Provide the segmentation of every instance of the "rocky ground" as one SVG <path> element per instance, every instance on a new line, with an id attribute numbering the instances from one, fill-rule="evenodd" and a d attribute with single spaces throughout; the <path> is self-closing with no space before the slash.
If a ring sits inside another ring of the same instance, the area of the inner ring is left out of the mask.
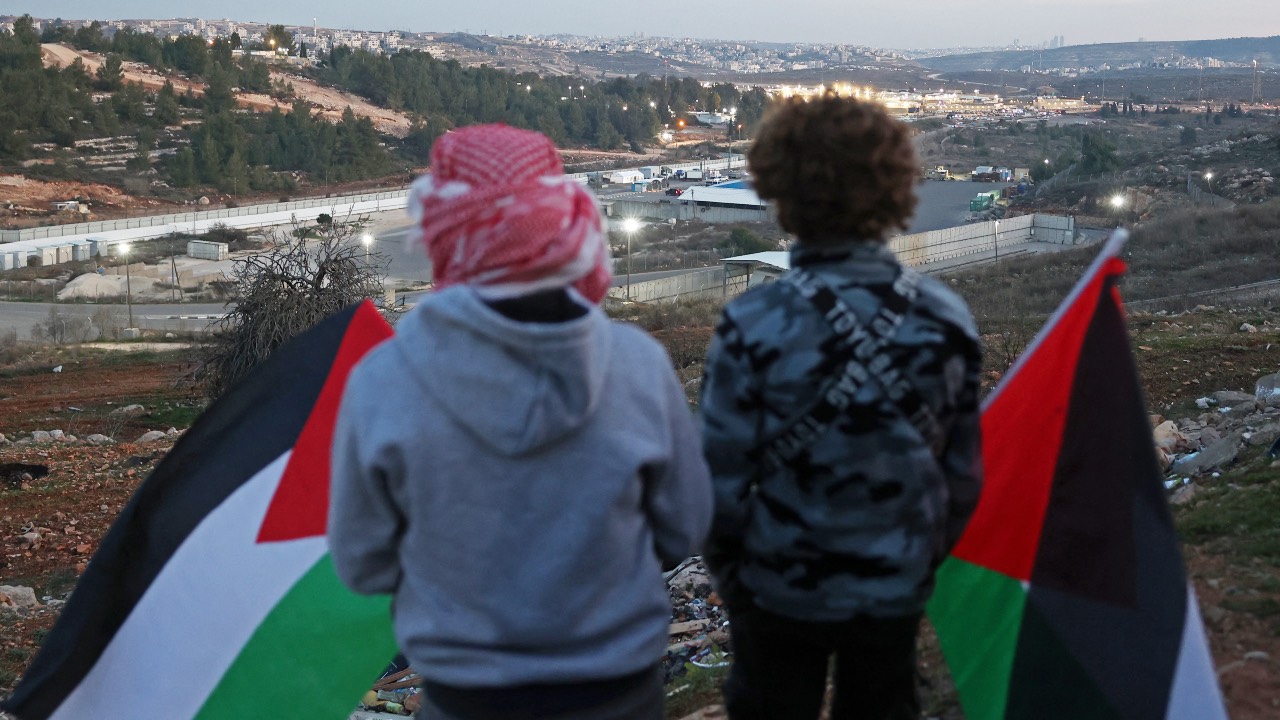
<path id="1" fill-rule="evenodd" d="M 1280 309 L 1232 309 L 1203 307 L 1184 313 L 1135 313 L 1129 325 L 1152 416 L 1153 449 L 1168 467 L 1167 484 L 1230 714 L 1238 720 L 1272 718 L 1280 709 L 1280 559 L 1280 462 L 1267 455 L 1280 432 L 1280 400 L 1257 399 L 1257 381 L 1280 370 Z M 188 426 L 200 405 L 184 380 L 193 367 L 185 357 L 172 353 L 111 354 L 84 349 L 73 359 L 69 349 L 26 352 L 0 369 L 0 542 L 0 676 L 0 694 L 11 688 L 55 619 L 62 604 L 113 518 L 139 483 L 175 441 L 168 429 Z M 722 677 L 723 619 L 700 566 L 693 564 L 672 576 L 673 630 L 669 667 L 669 717 L 723 717 L 715 706 Z M 716 312 L 687 308 L 661 322 L 641 316 L 670 347 L 696 397 L 696 359 L 709 339 Z M 930 630 L 921 639 L 922 691 L 929 717 L 960 718 L 952 685 Z M 993 384 L 1008 364 L 997 348 L 1007 336 L 988 331 L 988 381 Z"/>

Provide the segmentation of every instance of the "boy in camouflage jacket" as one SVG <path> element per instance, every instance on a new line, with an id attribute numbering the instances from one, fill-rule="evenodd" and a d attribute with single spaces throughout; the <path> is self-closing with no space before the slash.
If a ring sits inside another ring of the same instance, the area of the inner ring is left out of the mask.
<path id="1" fill-rule="evenodd" d="M 884 241 L 893 227 L 904 227 L 915 206 L 916 163 L 908 128 L 871 105 L 829 97 L 815 102 L 787 102 L 767 120 L 749 156 L 757 193 L 774 201 L 781 225 L 799 239 L 784 279 L 750 291 L 727 306 L 708 355 L 701 400 L 704 449 L 714 480 L 717 509 L 705 557 L 729 610 L 736 657 L 725 691 L 730 718 L 817 718 L 834 655 L 834 718 L 917 718 L 914 682 L 916 630 L 933 584 L 933 572 L 958 538 L 976 504 L 980 488 L 979 339 L 966 304 L 942 284 L 902 267 Z"/>

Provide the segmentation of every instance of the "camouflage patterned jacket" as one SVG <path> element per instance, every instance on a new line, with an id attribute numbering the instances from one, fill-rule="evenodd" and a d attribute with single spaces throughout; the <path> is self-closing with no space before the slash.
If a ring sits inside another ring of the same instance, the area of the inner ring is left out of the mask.
<path id="1" fill-rule="evenodd" d="M 953 545 L 976 505 L 981 483 L 979 408 L 980 346 L 973 319 L 963 301 L 938 281 L 924 277 L 891 342 L 880 351 L 906 377 L 937 420 L 938 439 L 932 447 L 874 381 L 857 390 L 852 407 L 781 467 L 762 460 L 764 441 L 781 433 L 812 406 L 825 383 L 838 374 L 847 356 L 832 349 L 835 334 L 829 322 L 789 282 L 777 282 L 754 289 L 727 306 L 709 352 L 702 389 L 701 413 L 704 450 L 713 474 L 717 510 L 705 557 L 729 606 L 749 599 L 768 611 L 808 621 L 841 621 L 860 614 L 891 618 L 921 611 L 932 589 L 934 569 Z M 820 277 L 865 325 L 880 309 L 902 269 L 891 251 L 877 243 L 856 242 L 823 249 L 793 249 L 792 265 Z"/>

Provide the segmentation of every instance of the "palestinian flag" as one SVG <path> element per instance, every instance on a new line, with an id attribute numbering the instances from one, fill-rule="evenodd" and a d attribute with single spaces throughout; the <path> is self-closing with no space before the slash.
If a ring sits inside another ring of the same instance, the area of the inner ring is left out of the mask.
<path id="1" fill-rule="evenodd" d="M 333 316 L 287 344 L 200 417 L 132 497 L 87 568 L 58 621 L 4 709 L 25 720 L 169 718 L 346 718 L 395 652 L 388 598 L 357 597 L 342 585 L 331 566 L 326 543 L 330 440 L 346 378 L 357 361 L 392 332 L 368 302 Z"/>
<path id="2" fill-rule="evenodd" d="M 985 485 L 978 509 L 952 555 L 939 570 L 937 589 L 929 607 L 968 720 L 1016 719 L 1020 720 L 1177 719 L 1211 720 L 1226 717 L 1195 598 L 1187 579 L 1164 492 L 1116 283 L 1126 268 L 1117 255 L 1126 237 L 1118 231 L 1072 293 L 986 403 L 983 416 Z"/>

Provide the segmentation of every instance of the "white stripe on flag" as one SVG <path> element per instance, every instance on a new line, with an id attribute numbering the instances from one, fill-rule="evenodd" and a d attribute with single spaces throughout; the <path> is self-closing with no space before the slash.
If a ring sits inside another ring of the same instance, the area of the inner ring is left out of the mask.
<path id="1" fill-rule="evenodd" d="M 325 537 L 259 545 L 255 542 L 263 518 L 281 478 L 291 450 L 263 469 L 211 512 L 179 547 L 135 607 L 89 673 L 51 716 L 54 720 L 133 720 L 140 717 L 190 718 L 195 715 L 259 625 L 297 580 L 327 552 Z"/>
<path id="2" fill-rule="evenodd" d="M 1187 609 L 1178 659 L 1166 714 L 1166 720 L 1228 720 L 1218 683 L 1193 587 L 1188 583 Z"/>

